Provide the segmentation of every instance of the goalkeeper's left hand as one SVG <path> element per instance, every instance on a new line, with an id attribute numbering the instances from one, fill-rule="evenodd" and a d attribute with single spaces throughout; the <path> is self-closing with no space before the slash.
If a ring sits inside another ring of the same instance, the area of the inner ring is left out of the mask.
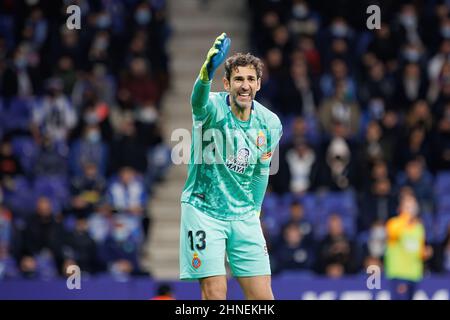
<path id="1" fill-rule="evenodd" d="M 230 47 L 231 40 L 227 37 L 226 33 L 222 33 L 219 37 L 217 37 L 213 45 L 208 52 L 206 59 L 200 71 L 199 78 L 203 81 L 207 82 L 212 80 L 215 72 L 218 67 L 222 64 L 226 57 Z"/>

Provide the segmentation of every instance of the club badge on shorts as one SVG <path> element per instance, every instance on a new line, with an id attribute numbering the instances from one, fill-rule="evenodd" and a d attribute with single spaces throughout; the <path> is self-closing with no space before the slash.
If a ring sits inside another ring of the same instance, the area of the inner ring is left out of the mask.
<path id="1" fill-rule="evenodd" d="M 197 269 L 201 266 L 201 262 L 200 258 L 199 258 L 197 253 L 194 253 L 192 261 L 192 266 L 196 269 Z"/>

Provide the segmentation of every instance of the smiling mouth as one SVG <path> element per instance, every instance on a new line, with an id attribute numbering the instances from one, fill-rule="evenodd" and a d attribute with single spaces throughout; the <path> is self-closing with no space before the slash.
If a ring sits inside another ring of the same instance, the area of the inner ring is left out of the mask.
<path id="1" fill-rule="evenodd" d="M 250 98 L 251 97 L 250 93 L 239 93 L 238 96 L 242 98 Z"/>

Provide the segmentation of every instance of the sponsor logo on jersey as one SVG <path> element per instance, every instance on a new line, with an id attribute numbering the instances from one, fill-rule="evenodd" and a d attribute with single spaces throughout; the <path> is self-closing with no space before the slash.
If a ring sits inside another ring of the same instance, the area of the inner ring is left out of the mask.
<path id="1" fill-rule="evenodd" d="M 243 174 L 244 173 L 246 168 L 248 167 L 249 163 L 250 150 L 247 148 L 240 148 L 236 157 L 232 156 L 229 157 L 226 162 L 226 166 L 231 170 L 237 173 Z"/>
<path id="2" fill-rule="evenodd" d="M 194 253 L 192 261 L 192 266 L 196 269 L 197 269 L 201 266 L 201 262 L 200 258 L 199 258 L 197 253 Z"/>

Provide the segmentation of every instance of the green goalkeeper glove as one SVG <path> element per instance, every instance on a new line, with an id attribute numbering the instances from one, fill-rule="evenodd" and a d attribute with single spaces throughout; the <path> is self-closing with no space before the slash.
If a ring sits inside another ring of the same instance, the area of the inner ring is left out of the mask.
<path id="1" fill-rule="evenodd" d="M 203 81 L 207 82 L 212 80 L 215 72 L 218 67 L 222 64 L 226 57 L 230 47 L 231 40 L 227 37 L 226 33 L 222 33 L 219 37 L 217 37 L 213 45 L 208 52 L 206 59 L 200 71 L 199 78 Z"/>

